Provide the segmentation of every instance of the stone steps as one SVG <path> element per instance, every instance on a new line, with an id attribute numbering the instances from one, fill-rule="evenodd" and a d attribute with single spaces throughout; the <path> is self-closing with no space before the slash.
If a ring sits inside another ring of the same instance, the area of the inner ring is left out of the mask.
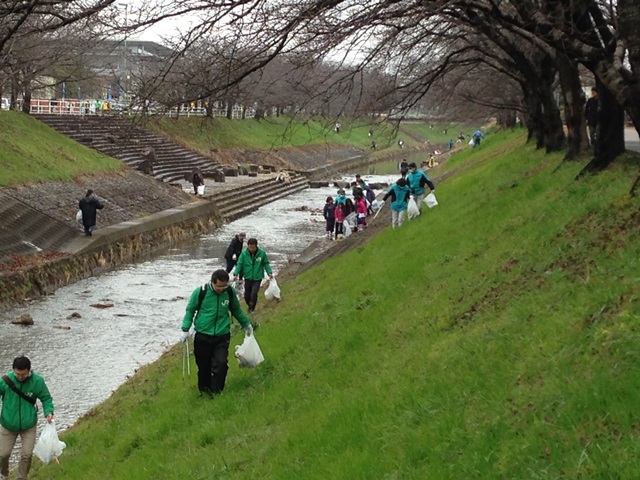
<path id="1" fill-rule="evenodd" d="M 196 167 L 209 172 L 221 172 L 222 167 L 219 163 L 156 134 L 126 119 L 116 116 L 88 116 L 80 118 L 62 115 L 36 115 L 37 118 L 63 134 L 78 142 L 112 157 L 117 158 L 133 168 L 138 168 L 145 159 L 149 149 L 153 148 L 155 157 L 152 176 L 157 179 L 167 183 L 182 180 Z"/>
<path id="2" fill-rule="evenodd" d="M 78 235 L 78 231 L 71 228 L 64 223 L 55 219 L 0 191 L 0 259 L 5 259 L 12 254 L 20 254 L 24 255 L 33 254 L 43 250 L 56 250 L 62 245 Z"/>
<path id="3" fill-rule="evenodd" d="M 214 202 L 221 216 L 228 222 L 248 214 L 273 201 L 287 196 L 291 194 L 305 189 L 309 187 L 308 183 L 305 177 L 301 175 L 292 175 L 292 181 L 290 185 L 285 185 L 277 181 L 272 177 L 263 181 L 252 183 L 250 187 L 236 187 L 232 189 L 226 190 L 219 200 L 217 197 Z"/>

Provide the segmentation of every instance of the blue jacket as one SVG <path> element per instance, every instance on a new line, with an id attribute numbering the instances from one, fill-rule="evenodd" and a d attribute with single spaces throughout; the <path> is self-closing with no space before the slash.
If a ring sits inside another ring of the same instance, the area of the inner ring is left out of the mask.
<path id="1" fill-rule="evenodd" d="M 473 137 L 484 138 L 485 138 L 483 134 L 480 130 L 476 130 L 478 131 L 474 132 Z"/>
<path id="2" fill-rule="evenodd" d="M 434 188 L 428 176 L 421 170 L 417 170 L 408 174 L 407 179 L 409 182 L 410 193 L 414 195 L 422 195 L 425 191 L 425 186 L 428 185 L 433 190 Z"/>
<path id="3" fill-rule="evenodd" d="M 410 194 L 408 186 L 400 186 L 394 183 L 389 189 L 383 198 L 385 202 L 388 197 L 392 197 L 392 201 L 390 205 L 390 208 L 395 211 L 406 211 L 408 207 L 408 202 Z"/>

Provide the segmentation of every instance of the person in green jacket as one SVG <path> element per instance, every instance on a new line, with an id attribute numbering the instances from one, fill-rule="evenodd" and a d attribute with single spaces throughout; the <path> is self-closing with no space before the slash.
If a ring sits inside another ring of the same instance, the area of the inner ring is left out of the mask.
<path id="1" fill-rule="evenodd" d="M 13 371 L 9 372 L 0 379 L 0 398 L 2 398 L 2 408 L 0 414 L 0 480 L 7 480 L 9 473 L 9 458 L 18 436 L 21 437 L 22 446 L 16 480 L 26 480 L 30 468 L 36 439 L 37 421 L 37 408 L 35 404 L 36 399 L 40 399 L 47 422 L 52 423 L 54 416 L 54 409 L 52 397 L 41 375 L 31 371 L 31 362 L 26 356 L 20 356 L 13 359 Z M 25 398 L 15 390 L 24 394 Z M 14 388 L 9 387 L 11 383 Z"/>
<path id="2" fill-rule="evenodd" d="M 222 392 L 225 385 L 228 369 L 228 358 L 230 339 L 231 314 L 240 324 L 248 335 L 253 335 L 253 328 L 249 319 L 241 309 L 240 304 L 232 287 L 228 286 L 229 275 L 223 268 L 213 272 L 210 282 L 194 290 L 189 299 L 182 325 L 181 341 L 186 342 L 189 337 L 189 331 L 193 323 L 195 332 L 194 343 L 194 354 L 198 370 L 198 388 L 202 395 L 212 396 Z"/>
<path id="3" fill-rule="evenodd" d="M 273 279 L 272 270 L 270 266 L 268 257 L 265 251 L 259 248 L 257 239 L 252 238 L 247 241 L 247 249 L 243 250 L 238 259 L 233 274 L 241 279 L 244 278 L 244 299 L 248 306 L 248 311 L 252 313 L 255 309 L 260 288 L 265 272 L 267 273 L 270 279 Z"/>

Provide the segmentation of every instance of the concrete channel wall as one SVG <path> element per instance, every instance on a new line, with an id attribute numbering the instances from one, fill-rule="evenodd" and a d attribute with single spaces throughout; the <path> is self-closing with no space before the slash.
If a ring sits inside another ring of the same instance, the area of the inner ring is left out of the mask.
<path id="1" fill-rule="evenodd" d="M 235 218 L 242 216 L 274 200 L 307 188 L 308 184 L 304 176 L 294 175 L 290 184 L 277 183 L 274 175 L 242 178 L 235 183 L 231 182 L 209 185 L 207 195 L 195 202 L 169 208 L 138 219 L 132 219 L 100 228 L 90 237 L 83 236 L 80 232 L 59 248 L 55 256 L 32 255 L 28 257 L 32 263 L 18 265 L 14 268 L 5 268 L 0 273 L 0 308 L 4 309 L 17 303 L 52 293 L 60 287 L 86 277 L 110 270 L 122 264 L 142 258 L 158 250 L 208 232 Z"/>

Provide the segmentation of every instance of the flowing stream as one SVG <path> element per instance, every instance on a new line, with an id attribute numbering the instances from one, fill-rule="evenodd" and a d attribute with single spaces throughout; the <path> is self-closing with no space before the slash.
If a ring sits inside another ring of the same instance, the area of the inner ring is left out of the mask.
<path id="1" fill-rule="evenodd" d="M 212 271 L 225 266 L 223 256 L 233 235 L 242 231 L 247 233 L 247 238 L 255 237 L 268 255 L 274 272 L 301 253 L 314 240 L 324 235 L 324 220 L 321 212 L 327 196 L 335 196 L 336 187 L 305 190 L 274 202 L 247 216 L 219 228 L 190 242 L 157 254 L 147 260 L 127 265 L 107 273 L 85 279 L 59 289 L 52 295 L 34 302 L 27 306 L 14 308 L 0 313 L 0 372 L 10 371 L 13 357 L 24 354 L 31 359 L 33 370 L 43 375 L 53 397 L 58 431 L 68 427 L 94 406 L 103 401 L 140 367 L 154 361 L 169 347 L 178 341 L 187 298 L 195 288 L 209 279 Z M 384 175 L 362 175 L 369 182 L 394 182 L 398 175 L 385 173 Z M 10 324 L 23 314 L 30 314 L 35 322 L 31 327 Z M 114 304 L 109 308 L 95 308 L 93 304 Z M 261 294 L 258 304 L 267 301 Z M 71 318 L 76 312 L 81 318 Z M 362 173 L 375 172 L 375 168 Z M 352 174 L 344 179 L 354 179 Z"/>

